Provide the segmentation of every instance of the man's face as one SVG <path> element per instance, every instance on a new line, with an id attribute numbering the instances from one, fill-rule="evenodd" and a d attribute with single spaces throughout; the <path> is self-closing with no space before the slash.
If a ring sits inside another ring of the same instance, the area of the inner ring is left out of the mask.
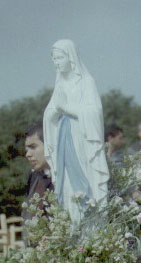
<path id="1" fill-rule="evenodd" d="M 109 141 L 113 146 L 116 150 L 117 149 L 121 148 L 124 143 L 124 137 L 122 132 L 119 132 L 115 137 L 109 136 Z"/>
<path id="2" fill-rule="evenodd" d="M 47 164 L 44 155 L 44 145 L 43 143 L 38 136 L 37 132 L 36 134 L 29 136 L 26 138 L 25 143 L 26 157 L 31 165 L 35 171 L 39 171 L 44 169 L 47 168 Z"/>

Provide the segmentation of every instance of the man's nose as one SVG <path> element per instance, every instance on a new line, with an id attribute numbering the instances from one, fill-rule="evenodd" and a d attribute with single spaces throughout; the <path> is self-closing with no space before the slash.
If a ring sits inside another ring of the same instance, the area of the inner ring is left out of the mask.
<path id="1" fill-rule="evenodd" d="M 28 150 L 26 152 L 26 156 L 25 154 L 26 158 L 32 157 L 31 156 L 31 152 L 32 151 Z"/>

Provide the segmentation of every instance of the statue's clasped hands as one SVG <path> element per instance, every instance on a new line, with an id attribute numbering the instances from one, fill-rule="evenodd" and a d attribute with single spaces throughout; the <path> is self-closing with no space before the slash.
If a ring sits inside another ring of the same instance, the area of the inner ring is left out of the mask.
<path id="1" fill-rule="evenodd" d="M 67 98 L 65 94 L 61 92 L 60 94 L 59 92 L 56 103 L 56 107 L 57 111 L 61 113 L 61 114 L 65 113 L 66 106 L 67 102 Z"/>

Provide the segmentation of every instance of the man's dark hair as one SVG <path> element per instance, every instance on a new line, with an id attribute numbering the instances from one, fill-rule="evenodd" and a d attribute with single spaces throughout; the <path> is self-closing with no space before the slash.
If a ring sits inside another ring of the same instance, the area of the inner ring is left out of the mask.
<path id="1" fill-rule="evenodd" d="M 113 137 L 117 136 L 120 132 L 123 133 L 123 129 L 120 127 L 116 125 L 112 124 L 113 125 L 109 125 L 106 129 L 105 136 L 105 141 L 107 142 L 108 141 L 108 137 L 110 136 Z"/>
<path id="2" fill-rule="evenodd" d="M 40 140 L 43 142 L 43 122 L 41 121 L 39 121 L 35 123 L 26 130 L 25 134 L 25 138 L 29 137 L 33 135 L 37 134 Z"/>

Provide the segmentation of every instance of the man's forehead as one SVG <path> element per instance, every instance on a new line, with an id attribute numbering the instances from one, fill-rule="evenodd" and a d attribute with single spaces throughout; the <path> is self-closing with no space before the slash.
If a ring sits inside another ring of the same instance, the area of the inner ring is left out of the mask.
<path id="1" fill-rule="evenodd" d="M 27 136 L 25 141 L 25 145 L 37 144 L 41 143 L 41 141 L 37 133 L 30 136 Z"/>

